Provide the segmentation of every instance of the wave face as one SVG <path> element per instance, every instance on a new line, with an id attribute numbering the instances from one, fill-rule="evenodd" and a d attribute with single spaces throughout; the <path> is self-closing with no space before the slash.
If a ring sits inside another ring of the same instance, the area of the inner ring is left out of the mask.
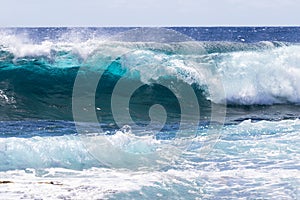
<path id="1" fill-rule="evenodd" d="M 74 29 L 69 30 L 65 29 L 4 29 L 0 35 L 0 110 L 2 114 L 1 118 L 6 120 L 34 118 L 43 119 L 59 119 L 72 120 L 72 95 L 74 82 L 80 68 L 85 70 L 85 76 L 88 82 L 89 77 L 96 76 L 99 71 L 103 71 L 99 86 L 96 92 L 96 98 L 101 99 L 99 107 L 104 108 L 102 117 L 107 116 L 111 113 L 109 96 L 117 82 L 121 77 L 147 85 L 135 93 L 136 98 L 131 100 L 134 106 L 146 96 L 159 103 L 163 101 L 171 113 L 179 113 L 178 101 L 163 88 L 156 85 L 172 79 L 177 84 L 187 84 L 193 87 L 202 108 L 209 108 L 211 103 L 221 104 L 226 103 L 233 106 L 288 104 L 300 104 L 300 72 L 300 46 L 296 43 L 263 41 L 259 42 L 227 41 L 189 41 L 164 43 L 154 42 L 139 42 L 107 40 L 107 33 L 114 34 L 121 30 L 115 29 L 104 29 L 95 33 L 95 29 L 88 30 Z M 216 77 L 221 79 L 225 92 L 225 96 L 218 96 L 219 88 L 215 88 L 214 82 Z M 127 54 L 116 53 L 116 49 L 121 50 Z M 192 62 L 197 63 L 196 67 L 190 64 Z M 196 31 L 190 31 L 191 37 Z M 138 112 L 146 112 L 136 108 Z M 183 33 L 187 29 L 181 29 Z"/>

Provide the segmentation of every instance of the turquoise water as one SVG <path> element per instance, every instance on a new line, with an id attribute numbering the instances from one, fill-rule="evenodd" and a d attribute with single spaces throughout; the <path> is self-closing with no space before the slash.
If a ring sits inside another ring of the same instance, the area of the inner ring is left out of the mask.
<path id="1" fill-rule="evenodd" d="M 0 29 L 0 181 L 12 181 L 12 183 L 0 184 L 0 199 L 24 198 L 29 199 L 85 198 L 92 199 L 280 199 L 300 199 L 299 121 L 300 83 L 300 34 L 298 27 L 218 28 L 175 28 L 166 29 L 134 28 L 26 28 Z"/>

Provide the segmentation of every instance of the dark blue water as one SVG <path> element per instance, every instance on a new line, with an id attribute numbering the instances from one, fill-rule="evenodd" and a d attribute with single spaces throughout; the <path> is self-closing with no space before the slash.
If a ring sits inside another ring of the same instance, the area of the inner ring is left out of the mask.
<path id="1" fill-rule="evenodd" d="M 299 199 L 299 163 L 300 69 L 300 27 L 180 27 L 158 28 L 126 28 L 0 28 L 0 177 L 18 182 L 15 193 L 4 187 L 0 191 L 5 197 L 10 198 L 17 194 L 22 198 L 36 182 L 48 179 L 62 182 L 63 186 L 54 193 L 35 191 L 33 197 L 67 198 L 71 194 L 66 185 L 73 179 L 74 198 L 81 198 L 83 193 L 90 194 L 89 198 L 148 198 L 221 199 L 242 198 L 249 199 Z M 18 178 L 14 179 L 11 173 L 13 169 Z M 126 183 L 128 187 L 122 187 L 122 183 Z M 24 182 L 28 178 L 31 183 Z"/>
<path id="2" fill-rule="evenodd" d="M 188 36 L 198 41 L 218 41 L 241 42 L 251 43 L 263 41 L 277 41 L 293 43 L 300 43 L 299 27 L 166 27 L 169 29 L 175 30 Z M 73 32 L 77 34 L 81 34 L 81 39 L 88 39 L 92 37 L 107 36 L 113 35 L 130 30 L 137 29 L 135 27 L 129 28 L 123 27 L 101 28 L 103 27 L 97 28 L 92 27 L 88 28 L 66 28 L 59 27 L 39 28 L 33 28 L 2 28 L 5 32 L 9 32 L 13 34 L 25 35 L 29 37 L 31 41 L 38 42 L 49 40 L 62 40 L 61 36 L 65 33 Z"/>

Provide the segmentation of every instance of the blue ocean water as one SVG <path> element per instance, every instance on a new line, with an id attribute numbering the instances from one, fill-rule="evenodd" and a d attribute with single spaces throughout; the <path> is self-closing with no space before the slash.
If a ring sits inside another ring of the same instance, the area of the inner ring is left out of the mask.
<path id="1" fill-rule="evenodd" d="M 0 199 L 26 198 L 67 199 L 71 198 L 108 199 L 300 199 L 300 105 L 300 27 L 191 27 L 137 28 L 0 28 L 0 180 L 13 182 L 0 185 Z"/>

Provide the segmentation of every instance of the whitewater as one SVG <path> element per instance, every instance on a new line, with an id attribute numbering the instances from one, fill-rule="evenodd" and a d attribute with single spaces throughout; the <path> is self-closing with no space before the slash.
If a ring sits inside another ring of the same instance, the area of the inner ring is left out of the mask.
<path id="1" fill-rule="evenodd" d="M 300 134 L 300 32 L 298 27 L 173 27 L 169 28 L 4 28 L 0 30 L 0 199 L 154 199 L 300 199 L 300 194 Z"/>

